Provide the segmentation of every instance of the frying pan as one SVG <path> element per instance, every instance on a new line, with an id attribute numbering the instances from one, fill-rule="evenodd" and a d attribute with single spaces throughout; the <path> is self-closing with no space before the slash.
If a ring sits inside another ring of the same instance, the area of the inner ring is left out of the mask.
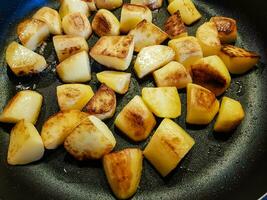
<path id="1" fill-rule="evenodd" d="M 194 34 L 197 27 L 212 16 L 219 15 L 232 17 L 237 20 L 239 31 L 237 45 L 258 52 L 261 56 L 261 61 L 254 69 L 242 76 L 233 76 L 231 87 L 227 91 L 225 95 L 240 100 L 246 110 L 246 118 L 233 134 L 217 134 L 212 131 L 213 123 L 206 127 L 190 126 L 185 123 L 185 117 L 186 111 L 185 106 L 186 98 L 185 91 L 179 91 L 183 103 L 182 116 L 174 120 L 187 130 L 192 137 L 196 140 L 196 144 L 190 152 L 168 177 L 162 178 L 148 162 L 144 160 L 142 177 L 139 189 L 133 199 L 257 199 L 267 191 L 267 95 L 266 45 L 267 25 L 267 2 L 263 0 L 246 1 L 240 0 L 194 0 L 195 4 L 203 15 L 202 19 L 193 26 L 189 27 L 189 33 Z M 11 125 L 0 124 L 0 200 L 15 199 L 114 199 L 105 177 L 100 161 L 77 162 L 62 147 L 56 150 L 46 152 L 42 160 L 26 166 L 8 166 L 6 160 Z M 41 74 L 25 78 L 17 78 L 9 70 L 4 60 L 6 45 L 13 40 L 18 40 L 15 33 L 18 22 L 27 17 L 42 6 L 47 5 L 57 9 L 59 5 L 57 1 L 47 0 L 1 0 L 0 11 L 0 96 L 0 110 L 17 91 L 25 89 L 33 89 L 43 94 L 44 101 L 37 125 L 39 131 L 43 123 L 50 115 L 58 111 L 55 90 L 56 86 L 62 84 L 56 76 L 55 69 L 57 62 L 51 39 L 48 41 L 44 52 L 40 52 L 46 57 L 49 67 Z M 116 115 L 133 96 L 140 93 L 141 87 L 154 85 L 152 77 L 139 80 L 133 74 L 129 92 L 124 96 L 117 96 L 118 105 Z M 116 151 L 125 147 L 138 147 L 143 148 L 149 140 L 139 143 L 133 143 L 123 136 L 113 125 L 114 118 L 105 121 L 114 134 L 117 140 Z M 166 10 L 167 0 L 163 8 L 153 12 L 154 18 L 153 22 L 161 28 L 168 15 Z M 95 77 L 95 73 L 105 68 L 91 60 L 93 75 L 93 80 L 88 83 L 96 90 L 99 85 Z M 92 36 L 88 42 L 91 47 L 98 37 Z M 120 8 L 114 12 L 119 17 Z M 128 71 L 133 71 L 131 66 Z"/>

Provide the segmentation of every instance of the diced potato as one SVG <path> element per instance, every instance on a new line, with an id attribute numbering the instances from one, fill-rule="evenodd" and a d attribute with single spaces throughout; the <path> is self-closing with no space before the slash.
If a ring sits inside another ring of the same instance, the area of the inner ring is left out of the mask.
<path id="1" fill-rule="evenodd" d="M 126 70 L 129 66 L 131 62 L 133 54 L 134 48 L 134 43 L 133 36 L 102 36 L 93 47 L 90 52 L 91 57 L 99 63 L 109 68 L 115 69 L 118 70 Z"/>
<path id="2" fill-rule="evenodd" d="M 137 24 L 144 20 L 144 19 L 148 21 L 148 22 L 152 22 L 152 13 L 150 9 L 148 7 L 140 5 L 128 4 L 124 4 L 121 11 L 120 26 L 120 28 L 121 32 L 126 33 L 128 33 L 130 30 L 135 28 Z"/>
<path id="3" fill-rule="evenodd" d="M 168 38 L 168 35 L 158 27 L 152 23 L 145 20 L 144 20 L 139 23 L 138 23 L 136 27 L 129 32 L 129 35 L 133 35 L 134 39 L 134 50 L 138 52 L 143 48 L 149 46 L 158 45 L 160 44 Z"/>
<path id="4" fill-rule="evenodd" d="M 120 23 L 116 17 L 113 13 L 105 9 L 100 9 L 96 14 L 92 22 L 92 28 L 93 30 L 99 37 L 104 36 L 113 36 L 120 35 Z"/>
<path id="5" fill-rule="evenodd" d="M 141 78 L 158 69 L 167 64 L 175 58 L 175 53 L 173 49 L 167 46 L 161 45 L 153 45 L 155 46 L 151 46 L 143 48 L 137 56 L 134 66 L 134 69 L 138 77 Z"/>
<path id="6" fill-rule="evenodd" d="M 194 84 L 189 83 L 187 86 L 187 109 L 186 122 L 190 124 L 205 125 L 210 123 L 213 119 L 217 113 L 219 109 L 219 102 L 216 98 L 216 97 L 212 92 L 205 88 L 201 86 Z"/>
<path id="7" fill-rule="evenodd" d="M 21 120 L 25 120 L 25 122 L 29 122 L 33 124 L 35 124 L 38 118 L 41 108 L 43 99 L 42 95 L 35 91 L 28 90 L 24 90 L 19 92 L 8 102 L 0 116 L 0 122 L 11 123 L 16 123 Z"/>
<path id="8" fill-rule="evenodd" d="M 81 0 L 87 3 L 89 10 L 90 11 L 96 11 L 97 10 L 95 0 Z"/>
<path id="9" fill-rule="evenodd" d="M 60 108 L 61 111 L 67 110 L 71 110 L 75 109 L 78 110 L 82 110 L 84 107 L 92 97 L 94 94 L 93 90 L 92 89 L 89 85 L 79 84 L 66 84 L 58 86 L 57 85 L 56 91 L 57 89 L 57 96 L 58 104 Z"/>
<path id="10" fill-rule="evenodd" d="M 51 34 L 58 35 L 62 34 L 61 17 L 60 19 L 59 13 L 55 10 L 51 8 L 47 7 L 41 7 L 33 16 L 33 18 L 36 19 L 40 20 L 44 22 L 48 25 L 49 31 Z"/>
<path id="11" fill-rule="evenodd" d="M 179 89 L 185 88 L 187 85 L 187 84 L 192 82 L 192 79 L 189 73 L 183 65 L 177 62 L 173 61 L 163 67 L 153 72 L 153 76 L 156 83 L 157 87 L 175 87 Z"/>
<path id="12" fill-rule="evenodd" d="M 115 125 L 127 136 L 131 139 L 135 141 L 141 141 L 146 139 L 149 135 L 153 128 L 156 124 L 156 121 L 153 115 L 145 104 L 140 96 L 135 96 L 123 109 L 118 115 L 115 120 Z"/>
<path id="13" fill-rule="evenodd" d="M 17 42 L 13 42 L 8 45 L 8 46 L 6 50 L 6 61 L 13 73 L 17 76 L 28 75 L 38 73 L 44 70 L 47 66 L 47 64 L 44 57 L 19 44 Z"/>
<path id="14" fill-rule="evenodd" d="M 65 33 L 66 34 L 76 36 L 80 36 L 85 38 L 87 40 L 92 33 L 92 29 L 89 21 L 87 17 L 87 16 L 82 13 L 77 12 L 75 13 L 71 13 L 65 16 L 62 21 L 62 26 Z"/>
<path id="15" fill-rule="evenodd" d="M 97 117 L 102 120 L 113 117 L 114 114 L 116 109 L 116 95 L 113 90 L 108 87 L 104 84 L 102 84 L 95 94 L 90 100 L 87 104 L 84 109 L 84 111 L 91 115 L 93 115 Z"/>
<path id="16" fill-rule="evenodd" d="M 62 19 L 67 15 L 71 13 L 79 12 L 82 13 L 88 17 L 90 14 L 89 8 L 86 2 L 79 0 L 63 0 L 60 7 L 59 12 L 60 15 Z"/>
<path id="17" fill-rule="evenodd" d="M 86 41 L 83 37 L 66 35 L 59 35 L 53 37 L 53 42 L 55 49 L 59 62 L 61 62 L 65 59 L 79 52 L 84 51 L 89 51 L 89 49 L 88 45 Z"/>
<path id="18" fill-rule="evenodd" d="M 168 18 L 164 25 L 165 31 L 171 39 L 176 39 L 182 37 L 188 36 L 187 30 L 182 19 L 179 11 L 178 11 L 173 14 L 173 15 Z"/>
<path id="19" fill-rule="evenodd" d="M 169 5 L 167 8 L 171 15 L 178 11 L 180 12 L 182 19 L 185 24 L 189 25 L 195 22 L 201 18 L 201 14 L 199 12 L 196 8 L 192 0 L 173 0 Z"/>
<path id="20" fill-rule="evenodd" d="M 56 70 L 58 74 L 62 81 L 67 83 L 82 82 L 86 82 L 90 80 L 91 80 L 91 70 L 88 53 L 85 51 L 83 51 L 76 54 L 75 54 L 61 62 L 56 68 Z"/>
<path id="21" fill-rule="evenodd" d="M 235 20 L 231 18 L 223 17 L 216 16 L 211 18 L 210 21 L 214 22 L 217 28 L 220 40 L 223 43 L 232 43 L 236 41 L 237 37 L 237 27 L 236 22 Z"/>
<path id="22" fill-rule="evenodd" d="M 231 81 L 231 77 L 225 65 L 221 59 L 217 56 L 210 56 L 201 59 L 194 63 L 191 67 L 191 71 L 193 82 L 206 88 L 213 92 L 216 96 L 218 96 L 224 93 L 226 89 L 230 86 Z"/>
<path id="23" fill-rule="evenodd" d="M 219 57 L 222 59 L 230 73 L 235 74 L 241 74 L 245 73 L 254 67 L 258 62 L 260 58 L 260 56 L 256 53 L 237 47 L 230 45 L 226 45 L 222 47 L 220 53 L 219 52 Z"/>
<path id="24" fill-rule="evenodd" d="M 55 149 L 62 144 L 63 144 L 68 135 L 72 132 L 72 130 L 80 124 L 82 120 L 89 116 L 87 115 L 89 114 L 80 111 L 78 110 L 70 110 L 66 111 L 62 111 L 55 114 L 47 119 L 43 125 L 41 133 L 41 135 L 44 145 L 47 149 Z"/>
<path id="25" fill-rule="evenodd" d="M 162 7 L 163 3 L 163 0 L 131 0 L 131 4 L 143 5 L 148 7 L 152 10 L 158 9 L 158 8 Z"/>
<path id="26" fill-rule="evenodd" d="M 221 48 L 221 45 L 220 41 L 219 36 L 216 25 L 214 22 L 207 22 L 203 24 L 197 29 L 196 35 L 196 39 L 197 38 L 202 49 L 204 57 L 218 54 Z"/>
<path id="27" fill-rule="evenodd" d="M 168 44 L 175 52 L 176 53 L 175 60 L 180 63 L 184 65 L 189 72 L 192 64 L 198 60 L 203 57 L 203 53 L 200 45 L 195 37 L 189 36 L 188 37 L 184 37 L 176 39 L 170 40 Z"/>
<path id="28" fill-rule="evenodd" d="M 7 159 L 8 164 L 13 165 L 22 165 L 30 163 L 38 160 L 42 158 L 44 153 L 44 146 L 42 140 L 42 139 L 33 124 L 26 122 L 23 120 L 21 120 L 12 128 L 10 136 Z"/>
<path id="29" fill-rule="evenodd" d="M 123 2 L 123 0 L 103 0 L 105 1 L 101 0 L 95 0 L 97 8 L 100 9 L 102 9 L 113 10 L 122 6 Z"/>
<path id="30" fill-rule="evenodd" d="M 142 89 L 142 98 L 148 107 L 157 117 L 168 118 L 176 118 L 180 116 L 181 114 L 181 103 L 179 95 L 176 87 L 168 87 L 150 88 L 146 88 L 146 87 Z"/>
<path id="31" fill-rule="evenodd" d="M 194 139 L 182 128 L 176 123 L 169 119 L 164 119 L 159 126 L 152 137 L 148 144 L 143 152 L 146 159 L 150 160 L 149 161 L 163 177 L 167 176 L 178 164 L 189 151 L 195 143 Z"/>
<path id="32" fill-rule="evenodd" d="M 17 33 L 20 40 L 23 45 L 29 49 L 34 50 L 49 36 L 49 29 L 48 25 L 44 22 L 36 19 L 27 19 L 20 23 L 17 28 Z"/>
<path id="33" fill-rule="evenodd" d="M 112 133 L 109 129 L 104 122 L 94 116 L 89 116 L 83 120 L 69 135 L 66 139 L 64 143 L 65 148 L 72 156 L 78 160 L 95 159 L 101 159 L 104 155 L 110 153 L 115 146 L 116 141 Z"/>
<path id="34" fill-rule="evenodd" d="M 105 84 L 109 87 L 116 92 L 120 94 L 124 94 L 128 91 L 131 77 L 131 73 L 120 72 L 114 71 L 103 71 L 101 72 L 96 74 L 98 81 Z"/>
<path id="35" fill-rule="evenodd" d="M 105 155 L 103 161 L 104 170 L 108 181 L 111 188 L 116 197 L 120 199 L 128 199 L 136 192 L 140 182 L 142 170 L 142 163 L 143 159 L 142 150 L 135 148 L 129 148 L 120 151 Z"/>
<path id="36" fill-rule="evenodd" d="M 216 121 L 214 126 L 214 130 L 217 132 L 230 132 L 232 131 L 241 123 L 245 116 L 244 110 L 243 110 L 242 106 L 239 101 L 237 101 L 228 97 L 223 97 L 221 104 L 220 111 L 219 109 L 219 114 Z"/>

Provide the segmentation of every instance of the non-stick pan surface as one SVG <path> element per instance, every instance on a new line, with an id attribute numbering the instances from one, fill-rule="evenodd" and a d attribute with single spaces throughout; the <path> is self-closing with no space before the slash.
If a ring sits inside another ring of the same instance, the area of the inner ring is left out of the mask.
<path id="1" fill-rule="evenodd" d="M 234 133 L 229 135 L 215 134 L 212 130 L 213 124 L 206 127 L 188 126 L 185 122 L 185 91 L 181 91 L 180 94 L 183 104 L 182 116 L 176 120 L 182 127 L 186 128 L 192 137 L 196 140 L 196 144 L 173 173 L 163 179 L 145 159 L 140 187 L 133 199 L 257 199 L 267 191 L 267 94 L 266 45 L 267 25 L 267 2 L 263 0 L 246 1 L 240 0 L 195 0 L 196 5 L 203 15 L 202 19 L 189 29 L 190 34 L 194 34 L 197 27 L 212 16 L 221 15 L 235 18 L 238 23 L 239 33 L 237 45 L 258 52 L 262 56 L 261 61 L 254 69 L 242 76 L 234 76 L 230 87 L 225 95 L 232 97 L 241 101 L 246 111 L 246 118 Z M 26 166 L 8 166 L 6 160 L 7 150 L 11 125 L 0 124 L 0 199 L 6 200 L 15 199 L 60 199 L 64 200 L 71 199 L 114 199 L 103 172 L 100 161 L 77 162 L 62 148 L 52 151 L 46 151 L 44 158 L 40 161 Z M 13 40 L 17 40 L 15 32 L 17 23 L 43 5 L 47 5 L 55 8 L 59 6 L 57 1 L 47 0 L 0 0 L 0 111 L 16 91 L 28 88 L 36 90 L 43 94 L 44 102 L 37 126 L 39 131 L 45 119 L 52 114 L 58 111 L 55 90 L 56 86 L 62 84 L 58 79 L 55 72 L 55 67 L 57 63 L 51 40 L 47 42 L 44 54 L 49 64 L 48 69 L 39 75 L 28 78 L 17 78 L 9 70 L 4 59 L 6 45 Z M 133 96 L 140 93 L 141 87 L 154 85 L 151 76 L 141 81 L 133 75 L 129 92 L 124 96 L 117 96 L 118 104 L 116 115 Z M 149 140 L 141 143 L 133 143 L 123 136 L 113 125 L 114 118 L 106 122 L 113 132 L 117 140 L 116 151 L 125 147 L 144 147 Z M 162 26 L 168 14 L 166 10 L 167 0 L 162 9 L 153 12 L 155 24 Z M 99 86 L 94 74 L 104 68 L 92 60 L 93 80 L 88 83 L 95 89 Z M 93 35 L 88 42 L 91 47 L 97 38 Z M 119 16 L 120 8 L 114 12 Z"/>

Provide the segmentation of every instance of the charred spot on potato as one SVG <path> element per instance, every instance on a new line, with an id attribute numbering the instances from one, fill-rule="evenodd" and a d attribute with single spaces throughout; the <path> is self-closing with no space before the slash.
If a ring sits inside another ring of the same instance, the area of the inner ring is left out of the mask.
<path id="1" fill-rule="evenodd" d="M 213 21 L 216 25 L 217 29 L 219 33 L 222 33 L 228 35 L 235 31 L 236 31 L 236 21 L 233 19 L 225 17 L 214 17 L 210 20 Z"/>
<path id="2" fill-rule="evenodd" d="M 249 51 L 246 50 L 232 45 L 225 45 L 221 48 L 221 52 L 222 52 L 227 55 L 231 57 L 239 57 L 256 58 L 260 58 L 260 57 L 257 53 Z"/>
<path id="3" fill-rule="evenodd" d="M 168 18 L 164 25 L 165 29 L 166 32 L 169 36 L 174 37 L 187 32 L 186 28 L 183 22 L 179 11 L 178 11 L 172 15 Z"/>
<path id="4" fill-rule="evenodd" d="M 103 35 L 111 31 L 111 25 L 109 21 L 107 20 L 105 16 L 101 15 L 96 15 L 94 19 L 95 22 L 93 22 L 97 24 L 97 28 L 93 31 L 96 31 L 98 35 Z"/>
<path id="5" fill-rule="evenodd" d="M 129 124 L 129 126 L 133 127 L 135 130 L 135 136 L 142 136 L 144 134 L 145 130 L 145 120 L 141 114 L 143 112 L 134 111 L 130 110 L 126 110 L 125 117 L 126 117 Z"/>
<path id="6" fill-rule="evenodd" d="M 73 15 L 71 19 L 72 19 L 74 24 L 76 28 L 82 30 L 80 29 L 84 29 L 85 26 L 84 21 L 80 14 L 75 14 L 77 15 Z"/>
<path id="7" fill-rule="evenodd" d="M 179 155 L 177 151 L 176 152 L 177 147 L 181 142 L 179 138 L 177 137 L 171 138 L 164 136 L 162 136 L 160 141 L 164 144 L 164 146 L 168 147 L 169 150 L 177 156 L 179 157 Z"/>
<path id="8" fill-rule="evenodd" d="M 206 108 L 207 110 L 211 109 L 213 105 L 216 100 L 216 96 L 211 92 L 203 89 L 197 89 L 195 92 L 195 99 L 197 104 L 203 108 Z"/>
<path id="9" fill-rule="evenodd" d="M 75 52 L 79 52 L 77 51 L 81 50 L 81 46 L 79 45 L 77 46 L 73 46 L 63 49 L 61 53 L 64 55 L 66 54 L 69 55 L 73 54 Z"/>

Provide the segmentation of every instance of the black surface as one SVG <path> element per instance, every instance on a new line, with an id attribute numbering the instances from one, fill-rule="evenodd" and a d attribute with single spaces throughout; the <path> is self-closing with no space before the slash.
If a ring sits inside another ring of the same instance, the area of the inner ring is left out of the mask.
<path id="1" fill-rule="evenodd" d="M 203 17 L 200 22 L 189 28 L 189 32 L 193 34 L 198 26 L 213 15 L 221 15 L 233 17 L 238 21 L 239 34 L 237 45 L 258 52 L 262 57 L 261 61 L 253 70 L 242 76 L 233 77 L 232 84 L 225 95 L 232 97 L 241 101 L 246 111 L 246 118 L 234 133 L 225 138 L 212 132 L 213 123 L 206 128 L 185 125 L 185 91 L 180 92 L 183 107 L 182 116 L 176 120 L 182 127 L 186 128 L 190 135 L 196 140 L 196 144 L 173 173 L 163 179 L 145 159 L 141 182 L 137 193 L 132 199 L 257 199 L 267 191 L 267 105 L 266 82 L 267 78 L 266 65 L 267 3 L 263 0 L 246 1 L 238 0 L 226 0 L 222 1 L 216 0 L 194 0 Z M 68 155 L 63 148 L 52 151 L 47 151 L 41 161 L 25 166 L 8 166 L 6 162 L 6 156 L 11 125 L 0 124 L 0 199 L 82 199 L 114 199 L 106 180 L 100 162 L 78 162 Z M 43 94 L 45 98 L 37 125 L 40 131 L 43 121 L 58 110 L 55 93 L 55 86 L 61 84 L 56 77 L 54 70 L 56 64 L 54 51 L 50 39 L 44 54 L 50 66 L 45 72 L 37 76 L 25 79 L 17 78 L 8 70 L 4 60 L 4 54 L 6 46 L 11 40 L 17 40 L 15 30 L 17 23 L 43 5 L 48 5 L 58 9 L 58 2 L 49 0 L 1 0 L 0 11 L 0 96 L 0 109 L 2 109 L 9 99 L 18 91 L 24 88 L 33 88 Z M 151 77 L 141 81 L 135 79 L 133 74 L 130 90 L 125 96 L 118 96 L 118 107 L 115 117 L 121 109 L 135 94 L 140 94 L 141 87 L 154 84 Z M 118 143 L 116 150 L 129 146 L 137 146 L 143 148 L 150 139 L 138 144 L 132 143 L 120 134 L 113 126 L 114 118 L 106 122 L 114 133 Z M 154 22 L 161 27 L 168 13 L 164 7 L 157 11 L 153 11 Z M 93 80 L 88 83 L 95 89 L 99 86 L 95 77 L 95 72 L 103 69 L 100 65 L 92 62 Z M 96 37 L 94 35 L 89 41 L 90 47 L 95 41 Z M 119 14 L 120 10 L 115 11 Z"/>

